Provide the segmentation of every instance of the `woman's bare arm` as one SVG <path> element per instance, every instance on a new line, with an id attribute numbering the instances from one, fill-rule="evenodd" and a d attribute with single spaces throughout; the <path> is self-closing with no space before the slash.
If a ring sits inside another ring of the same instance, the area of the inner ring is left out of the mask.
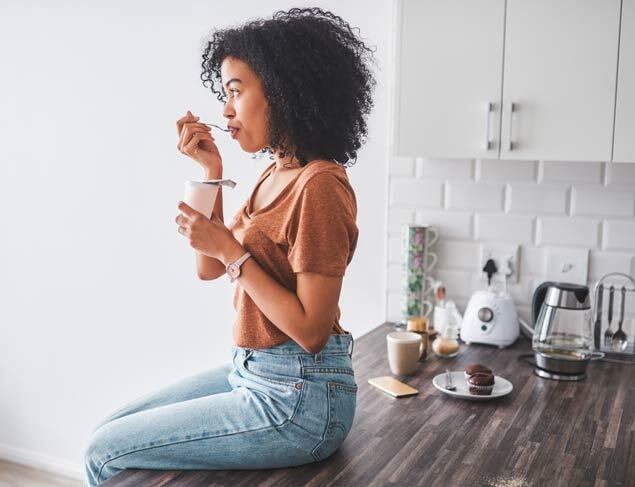
<path id="1" fill-rule="evenodd" d="M 196 258 L 198 277 L 202 280 L 214 280 L 225 274 L 226 270 L 225 265 L 219 260 L 215 258 L 207 256 L 199 252 L 196 252 Z M 213 211 L 224 223 L 223 210 L 223 205 L 222 184 L 218 190 L 217 197 Z M 206 180 L 217 179 L 222 179 L 222 172 L 214 171 L 206 171 L 205 175 Z"/>

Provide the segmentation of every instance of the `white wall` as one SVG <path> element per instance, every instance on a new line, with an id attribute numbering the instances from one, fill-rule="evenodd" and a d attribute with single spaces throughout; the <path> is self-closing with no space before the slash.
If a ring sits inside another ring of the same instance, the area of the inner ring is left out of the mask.
<path id="1" fill-rule="evenodd" d="M 83 450 L 97 421 L 124 403 L 185 376 L 230 361 L 233 286 L 225 279 L 205 283 L 196 278 L 194 254 L 174 224 L 184 180 L 203 177 L 198 165 L 176 151 L 175 121 L 189 109 L 207 121 L 222 121 L 221 104 L 199 81 L 202 39 L 215 27 L 234 25 L 254 17 L 270 16 L 275 10 L 309 4 L 273 0 L 243 3 L 142 1 L 93 4 L 70 0 L 54 2 L 13 0 L 0 5 L 0 160 L 0 203 L 3 211 L 0 229 L 0 324 L 2 336 L 0 359 L 0 457 L 80 475 Z M 309 3 L 330 9 L 361 29 L 361 35 L 378 48 L 376 107 L 369 121 L 369 138 L 349 176 L 358 196 L 360 237 L 357 252 L 345 278 L 341 302 L 343 326 L 357 338 L 386 319 L 385 308 L 388 111 L 387 65 L 392 11 L 389 0 L 338 2 L 334 0 Z M 233 191 L 224 190 L 226 222 L 236 212 L 269 160 L 254 161 L 221 133 L 216 138 L 224 159 L 224 176 L 239 182 Z"/>

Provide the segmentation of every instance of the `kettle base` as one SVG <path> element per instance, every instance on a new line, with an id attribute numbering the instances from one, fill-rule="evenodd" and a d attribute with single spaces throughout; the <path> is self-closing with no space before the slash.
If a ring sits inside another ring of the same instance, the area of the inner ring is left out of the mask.
<path id="1" fill-rule="evenodd" d="M 586 378 L 586 374 L 585 372 L 574 374 L 567 374 L 545 370 L 538 367 L 534 367 L 534 373 L 539 377 L 553 380 L 570 381 L 577 381 L 582 380 Z"/>

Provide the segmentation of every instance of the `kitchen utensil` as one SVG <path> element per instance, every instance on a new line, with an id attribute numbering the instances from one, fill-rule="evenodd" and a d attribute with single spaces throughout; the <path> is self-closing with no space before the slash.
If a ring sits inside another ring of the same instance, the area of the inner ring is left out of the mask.
<path id="1" fill-rule="evenodd" d="M 456 390 L 456 386 L 454 386 L 452 380 L 452 376 L 449 369 L 446 369 L 446 376 L 445 374 L 446 380 L 445 389 L 450 391 L 454 391 Z"/>
<path id="2" fill-rule="evenodd" d="M 635 278 L 625 273 L 619 272 L 613 272 L 604 275 L 594 284 L 594 293 L 593 312 L 594 316 L 602 316 L 601 309 L 603 301 L 606 306 L 607 301 L 606 297 L 602 298 L 603 294 L 609 291 L 611 285 L 620 291 L 621 295 L 624 299 L 624 317 L 622 325 L 622 330 L 627 337 L 626 346 L 622 349 L 614 348 L 613 339 L 614 332 L 611 332 L 611 341 L 607 344 L 603 338 L 600 342 L 595 344 L 596 351 L 603 353 L 606 360 L 616 360 L 621 361 L 626 358 L 625 363 L 635 363 L 635 340 L 627 338 L 635 332 L 635 321 L 629 313 L 629 305 L 628 300 L 635 297 Z M 604 319 L 600 321 L 596 320 L 594 332 L 595 336 L 599 335 L 603 337 L 603 326 L 607 326 L 607 313 L 604 313 Z M 622 321 L 620 308 L 620 315 L 616 315 L 615 319 Z M 624 338 L 621 335 L 617 338 Z M 620 289 L 625 288 L 623 292 Z"/>
<path id="3" fill-rule="evenodd" d="M 467 343 L 480 343 L 492 345 L 504 348 L 514 343 L 519 336 L 520 328 L 516 308 L 509 293 L 489 290 L 477 290 L 470 299 L 464 313 L 460 331 L 460 339 Z"/>
<path id="4" fill-rule="evenodd" d="M 596 319 L 594 325 L 594 345 L 596 350 L 600 350 L 601 330 L 603 298 L 604 287 L 601 283 L 599 286 L 599 292 L 596 304 Z"/>
<path id="5" fill-rule="evenodd" d="M 560 380 L 580 380 L 585 378 L 587 366 L 592 356 L 591 345 L 591 330 L 589 288 L 581 285 L 556 282 L 544 282 L 535 290 L 532 301 L 532 319 L 534 326 L 532 345 L 536 364 L 535 373 L 541 377 Z"/>
<path id="6" fill-rule="evenodd" d="M 614 296 L 614 287 L 612 284 L 609 291 L 608 320 L 608 326 L 604 334 L 605 346 L 611 346 L 612 342 L 613 331 L 611 329 L 612 320 L 613 316 Z"/>
<path id="7" fill-rule="evenodd" d="M 499 376 L 495 376 L 495 382 L 491 395 L 477 395 L 469 393 L 469 387 L 463 371 L 450 372 L 452 382 L 456 389 L 454 390 L 449 390 L 445 388 L 446 380 L 446 376 L 447 372 L 435 376 L 432 381 L 435 388 L 450 396 L 462 399 L 478 401 L 484 401 L 501 397 L 509 394 L 513 391 L 513 386 L 511 382 Z"/>
<path id="8" fill-rule="evenodd" d="M 202 123 L 204 125 L 217 128 L 225 132 L 231 132 L 231 129 L 227 129 L 215 124 L 203 122 L 199 122 Z"/>
<path id="9" fill-rule="evenodd" d="M 618 325 L 618 329 L 615 333 L 612 338 L 612 345 L 615 350 L 621 351 L 625 349 L 628 343 L 627 337 L 626 333 L 622 329 L 624 319 L 625 307 L 626 291 L 626 287 L 622 285 L 621 292 L 620 315 Z"/>

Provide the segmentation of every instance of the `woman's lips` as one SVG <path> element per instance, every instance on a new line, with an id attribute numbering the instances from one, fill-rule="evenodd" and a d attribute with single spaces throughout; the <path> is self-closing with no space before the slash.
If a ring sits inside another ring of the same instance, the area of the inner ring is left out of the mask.
<path id="1" fill-rule="evenodd" d="M 236 137 L 236 135 L 239 130 L 240 129 L 236 129 L 232 128 L 231 131 L 231 136 L 234 140 Z"/>

